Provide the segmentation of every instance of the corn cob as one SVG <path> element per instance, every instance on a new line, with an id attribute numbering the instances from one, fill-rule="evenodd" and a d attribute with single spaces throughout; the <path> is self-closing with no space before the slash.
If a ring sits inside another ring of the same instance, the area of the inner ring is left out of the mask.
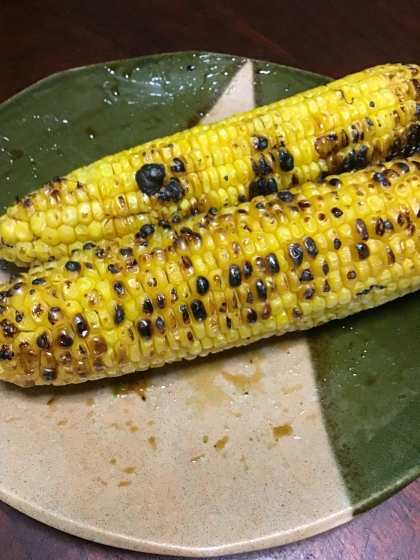
<path id="1" fill-rule="evenodd" d="M 395 64 L 376 67 L 267 106 L 225 120 L 213 125 L 200 125 L 186 131 L 127 150 L 75 171 L 63 178 L 56 178 L 41 189 L 8 209 L 7 216 L 0 218 L 0 257 L 21 264 L 68 255 L 88 242 L 121 238 L 137 231 L 148 221 L 156 225 L 158 221 L 237 204 L 261 194 L 265 195 L 331 174 L 363 168 L 369 163 L 402 155 L 410 156 L 420 147 L 420 84 L 417 78 L 419 66 Z"/>
<path id="2" fill-rule="evenodd" d="M 175 228 L 158 228 L 142 243 L 133 239 L 130 247 L 122 247 L 117 240 L 106 247 L 77 252 L 71 258 L 33 266 L 28 273 L 13 276 L 0 293 L 0 378 L 23 386 L 76 383 L 108 376 L 115 376 L 250 343 L 263 337 L 309 328 L 386 302 L 415 290 L 420 286 L 420 156 L 370 167 L 366 170 L 332 177 L 319 183 L 313 182 L 233 207 L 190 218 Z"/>

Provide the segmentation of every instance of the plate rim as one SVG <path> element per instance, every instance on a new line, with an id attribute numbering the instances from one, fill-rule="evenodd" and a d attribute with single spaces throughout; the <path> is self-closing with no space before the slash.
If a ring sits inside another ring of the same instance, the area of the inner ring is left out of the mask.
<path id="1" fill-rule="evenodd" d="M 106 545 L 136 551 L 149 553 L 192 557 L 213 556 L 253 551 L 280 546 L 319 534 L 334 528 L 348 521 L 354 516 L 369 510 L 398 492 L 420 476 L 420 466 L 407 471 L 394 485 L 386 487 L 376 494 L 333 513 L 329 516 L 281 533 L 274 533 L 259 538 L 211 547 L 185 547 L 142 540 L 135 537 L 129 537 L 89 525 L 84 525 L 79 521 L 70 519 L 57 513 L 47 512 L 35 504 L 23 500 L 12 492 L 5 493 L 0 486 L 0 499 L 10 506 L 44 524 L 72 535 Z M 99 62 L 63 69 L 48 75 L 20 90 L 0 103 L 0 110 L 15 102 L 19 102 L 22 97 L 39 88 L 47 87 L 61 77 L 77 72 L 125 63 L 129 61 L 158 60 L 179 55 L 218 56 L 239 61 L 273 65 L 277 68 L 295 71 L 307 76 L 332 80 L 329 76 L 292 66 L 250 57 L 218 52 L 194 50 L 182 50 L 142 55 Z"/>

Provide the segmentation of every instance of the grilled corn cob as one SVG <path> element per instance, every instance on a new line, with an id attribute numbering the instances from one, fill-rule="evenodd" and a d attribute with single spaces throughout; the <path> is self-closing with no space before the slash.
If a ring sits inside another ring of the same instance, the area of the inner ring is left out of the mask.
<path id="1" fill-rule="evenodd" d="M 175 218 L 191 213 L 238 204 L 259 195 L 265 195 L 334 173 L 364 168 L 368 163 L 402 155 L 410 156 L 420 147 L 420 99 L 419 66 L 395 64 L 376 67 L 267 106 L 225 120 L 213 125 L 200 125 L 188 130 L 108 157 L 53 181 L 9 208 L 6 215 L 0 219 L 0 257 L 21 264 L 67 255 L 87 242 L 120 238 L 138 231 L 144 223 Z"/>
<path id="2" fill-rule="evenodd" d="M 415 290 L 420 286 L 420 156 L 370 167 L 366 170 L 331 177 L 319 183 L 313 182 L 217 212 L 198 215 L 171 229 L 158 228 L 143 242 L 133 240 L 130 246 L 123 248 L 117 240 L 104 249 L 96 247 L 50 263 L 33 266 L 28 273 L 13 276 L 0 292 L 0 378 L 23 386 L 76 383 L 108 376 L 115 376 L 250 343 L 260 338 L 315 326 L 386 302 Z"/>

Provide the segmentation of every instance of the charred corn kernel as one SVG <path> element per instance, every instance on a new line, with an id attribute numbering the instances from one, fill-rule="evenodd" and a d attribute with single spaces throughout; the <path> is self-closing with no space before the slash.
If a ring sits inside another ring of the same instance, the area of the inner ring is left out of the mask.
<path id="1" fill-rule="evenodd" d="M 235 345 L 239 346 L 270 335 L 305 329 L 375 306 L 418 289 L 420 285 L 420 239 L 417 233 L 420 221 L 417 207 L 407 206 L 406 193 L 409 189 L 413 200 L 420 200 L 420 155 L 369 167 L 365 170 L 341 175 L 338 189 L 334 178 L 327 179 L 321 194 L 316 184 L 310 183 L 291 189 L 287 202 L 274 194 L 216 213 L 206 213 L 186 218 L 173 226 L 157 227 L 146 239 L 130 236 L 126 246 L 120 240 L 110 241 L 107 246 L 81 250 L 54 263 L 36 264 L 26 273 L 15 276 L 0 289 L 0 378 L 23 386 L 76 383 L 105 376 L 119 375 L 181 359 L 189 359 Z M 302 225 L 315 205 L 331 218 L 330 229 L 309 236 Z M 206 236 L 213 241 L 214 262 L 211 268 L 206 254 L 210 253 L 203 241 Z M 266 232 L 263 226 L 267 219 L 277 224 L 275 234 Z M 355 189 L 361 192 L 351 200 L 352 213 L 347 212 L 349 195 Z M 373 196 L 383 203 L 373 207 L 366 202 Z M 370 209 L 367 214 L 361 210 L 360 202 Z M 270 236 L 274 238 L 277 249 L 273 252 Z M 244 225 L 247 238 L 240 235 Z"/>
<path id="2" fill-rule="evenodd" d="M 168 219 L 176 212 L 181 215 L 238 204 L 259 195 L 266 195 L 331 174 L 360 169 L 373 162 L 414 153 L 420 142 L 420 107 L 419 66 L 395 64 L 375 67 L 295 96 L 210 125 L 202 125 L 110 156 L 53 181 L 12 206 L 0 220 L 0 256 L 21 264 L 18 257 L 20 243 L 34 242 L 39 238 L 51 245 L 51 254 L 56 256 L 57 237 L 44 231 L 47 227 L 56 230 L 63 224 L 69 227 L 87 226 L 90 241 L 108 240 L 136 231 L 136 221 L 115 224 L 116 220 L 141 212 L 148 213 L 151 224 Z M 319 219 L 315 215 L 299 227 L 310 232 L 317 226 L 320 231 L 326 231 L 331 225 L 331 218 Z M 380 200 L 370 197 L 359 206 L 358 215 L 368 215 L 371 211 L 382 212 Z M 30 224 L 33 240 L 22 234 L 21 222 Z M 46 253 L 37 254 L 34 246 L 34 258 L 41 260 Z M 408 191 L 402 186 L 401 196 Z M 25 263 L 30 258 L 25 250 Z M 339 176 L 333 180 L 339 186 Z M 84 236 L 76 232 L 77 240 Z M 347 197 L 354 197 L 350 190 Z"/>

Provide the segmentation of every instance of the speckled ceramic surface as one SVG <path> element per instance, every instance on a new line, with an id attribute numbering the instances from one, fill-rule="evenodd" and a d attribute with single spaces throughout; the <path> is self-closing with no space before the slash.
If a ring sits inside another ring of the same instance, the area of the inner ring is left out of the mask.
<path id="1" fill-rule="evenodd" d="M 333 527 L 394 492 L 419 474 L 420 440 L 417 431 L 420 415 L 417 349 L 410 341 L 420 328 L 415 308 L 419 295 L 411 296 L 380 309 L 317 329 L 307 334 L 265 340 L 252 346 L 118 380 L 95 382 L 76 387 L 24 390 L 0 382 L 0 498 L 25 513 L 62 530 L 100 542 L 129 549 L 186 556 L 208 556 L 258 549 L 296 540 Z M 177 53 L 94 66 L 52 76 L 0 106 L 0 199 L 4 205 L 52 177 L 104 155 L 199 122 L 218 119 L 323 83 L 327 78 L 280 66 L 226 56 L 195 53 Z"/>

